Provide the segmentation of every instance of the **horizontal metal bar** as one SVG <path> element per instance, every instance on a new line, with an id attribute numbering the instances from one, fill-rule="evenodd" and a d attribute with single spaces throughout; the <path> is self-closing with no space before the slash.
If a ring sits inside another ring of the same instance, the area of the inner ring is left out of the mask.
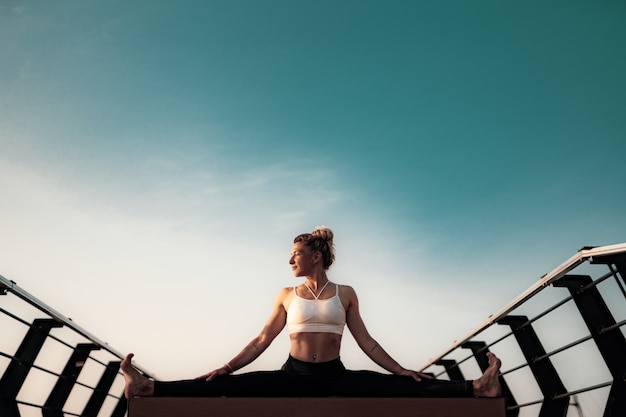
<path id="1" fill-rule="evenodd" d="M 598 389 L 610 386 L 613 385 L 611 381 L 584 388 L 577 390 L 571 391 L 566 393 L 560 394 L 554 396 L 553 399 L 559 399 L 574 395 L 581 393 L 587 392 Z"/>
<path id="2" fill-rule="evenodd" d="M 0 356 L 13 360 L 11 359 L 15 359 L 14 358 L 13 356 L 0 351 Z"/>
<path id="3" fill-rule="evenodd" d="M 31 326 L 31 323 L 28 322 L 24 320 L 10 312 L 2 308 L 0 308 L 0 312 L 17 321 L 27 326 Z"/>
<path id="4" fill-rule="evenodd" d="M 428 360 L 430 361 L 419 370 L 424 370 L 450 353 L 495 323 L 500 319 L 527 301 L 548 286 L 568 273 L 583 263 L 596 256 L 603 256 L 622 253 L 626 253 L 626 243 L 592 248 L 586 248 L 582 249 L 549 273 L 545 275 L 533 285 L 519 295 L 495 313 L 490 315 L 488 319 L 464 336 L 456 341 L 437 356 Z"/>
<path id="5" fill-rule="evenodd" d="M 572 342 L 546 354 L 541 356 L 539 356 L 533 359 L 533 362 L 538 362 L 556 354 L 578 345 L 591 339 L 592 339 L 592 335 L 589 335 Z"/>
<path id="6" fill-rule="evenodd" d="M 519 365 L 516 367 L 509 369 L 505 371 L 500 372 L 500 373 L 503 377 L 505 375 L 516 371 L 529 366 L 529 364 L 527 363 L 522 363 L 524 364 Z"/>
<path id="7" fill-rule="evenodd" d="M 612 272 L 613 271 L 610 271 L 604 275 L 601 276 L 594 280 L 590 286 L 592 285 L 597 286 L 601 283 L 608 279 L 615 276 L 614 275 Z M 610 264 L 609 267 L 610 269 Z"/>
<path id="8" fill-rule="evenodd" d="M 559 302 L 550 307 L 532 318 L 528 319 L 525 323 L 517 327 L 518 330 L 530 325 L 554 311 L 568 302 L 572 300 L 573 296 L 568 296 Z M 515 334 L 511 331 L 493 342 L 489 346 L 494 345 L 499 342 Z"/>
<path id="9" fill-rule="evenodd" d="M 58 378 L 62 377 L 61 376 L 60 374 L 56 373 L 55 372 L 42 367 L 35 364 L 32 364 L 31 367 L 32 368 L 40 371 L 54 376 Z"/>
<path id="10" fill-rule="evenodd" d="M 545 400 L 542 399 L 540 400 L 538 400 L 512 406 L 507 406 L 507 410 L 514 410 L 529 406 L 533 405 L 540 404 Z"/>
<path id="11" fill-rule="evenodd" d="M 107 397 L 110 397 L 114 399 L 118 399 L 117 400 L 121 399 L 121 396 L 116 395 L 112 394 L 110 391 L 107 393 Z"/>
<path id="12" fill-rule="evenodd" d="M 35 408 L 42 409 L 43 409 L 43 406 L 41 405 L 36 404 L 23 401 L 19 400 L 14 401 L 18 404 L 19 404 Z"/>
<path id="13" fill-rule="evenodd" d="M 626 320 L 621 320 L 623 321 L 618 322 L 615 324 L 610 326 L 604 327 L 599 330 L 599 334 L 603 334 L 617 329 L 622 326 L 626 325 Z"/>

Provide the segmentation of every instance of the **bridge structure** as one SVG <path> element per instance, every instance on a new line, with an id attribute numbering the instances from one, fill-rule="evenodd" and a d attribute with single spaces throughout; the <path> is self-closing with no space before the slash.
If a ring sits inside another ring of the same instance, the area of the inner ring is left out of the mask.
<path id="1" fill-rule="evenodd" d="M 583 248 L 508 303 L 482 323 L 424 364 L 421 370 L 442 379 L 473 379 L 488 367 L 486 353 L 493 350 L 508 367 L 501 370 L 500 381 L 503 388 L 503 398 L 497 401 L 465 399 L 347 398 L 292 399 L 133 399 L 129 402 L 123 396 L 123 378 L 119 369 L 123 354 L 0 274 L 0 417 L 48 417 L 79 416 L 91 417 L 202 416 L 240 417 L 257 414 L 263 408 L 275 417 L 287 417 L 285 404 L 296 401 L 309 413 L 298 417 L 322 415 L 326 417 L 384 415 L 391 417 L 449 416 L 538 417 L 626 417 L 626 243 L 615 245 Z M 139 371 L 152 378 L 148 371 L 139 367 Z"/>

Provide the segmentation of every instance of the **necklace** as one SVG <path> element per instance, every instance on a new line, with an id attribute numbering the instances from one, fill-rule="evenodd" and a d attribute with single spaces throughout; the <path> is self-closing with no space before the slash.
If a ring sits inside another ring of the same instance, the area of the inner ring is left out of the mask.
<path id="1" fill-rule="evenodd" d="M 310 291 L 313 296 L 315 300 L 318 300 L 321 295 L 326 287 L 330 282 L 329 279 L 322 288 L 316 296 L 315 292 L 305 283 L 304 282 L 305 287 Z"/>

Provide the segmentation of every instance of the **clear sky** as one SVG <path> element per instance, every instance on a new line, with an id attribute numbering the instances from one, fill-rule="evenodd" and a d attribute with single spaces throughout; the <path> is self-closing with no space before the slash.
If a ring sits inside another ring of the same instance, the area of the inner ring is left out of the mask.
<path id="1" fill-rule="evenodd" d="M 626 147 L 626 4 L 622 1 L 214 1 L 0 1 L 0 272 L 122 352 L 135 351 L 138 363 L 162 379 L 191 378 L 225 363 L 262 329 L 279 288 L 296 284 L 287 263 L 294 236 L 324 224 L 336 233 L 337 263 L 329 272 L 333 281 L 355 286 L 370 333 L 406 367 L 419 367 L 582 247 L 626 242 L 626 204 L 624 158 Z M 284 332 L 249 370 L 278 368 L 287 356 L 288 339 Z M 375 369 L 346 334 L 342 358 L 349 367 Z"/>

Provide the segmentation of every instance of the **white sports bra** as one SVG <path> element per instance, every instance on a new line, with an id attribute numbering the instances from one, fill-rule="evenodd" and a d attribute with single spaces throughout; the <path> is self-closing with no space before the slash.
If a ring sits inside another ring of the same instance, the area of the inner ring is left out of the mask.
<path id="1" fill-rule="evenodd" d="M 286 324 L 289 334 L 308 332 L 333 333 L 342 335 L 346 320 L 346 312 L 338 295 L 339 287 L 336 283 L 336 292 L 334 296 L 328 299 L 321 300 L 317 298 L 313 292 L 309 289 L 315 298 L 311 300 L 305 299 L 297 295 L 296 290 L 294 286 L 294 296 L 288 308 Z"/>

